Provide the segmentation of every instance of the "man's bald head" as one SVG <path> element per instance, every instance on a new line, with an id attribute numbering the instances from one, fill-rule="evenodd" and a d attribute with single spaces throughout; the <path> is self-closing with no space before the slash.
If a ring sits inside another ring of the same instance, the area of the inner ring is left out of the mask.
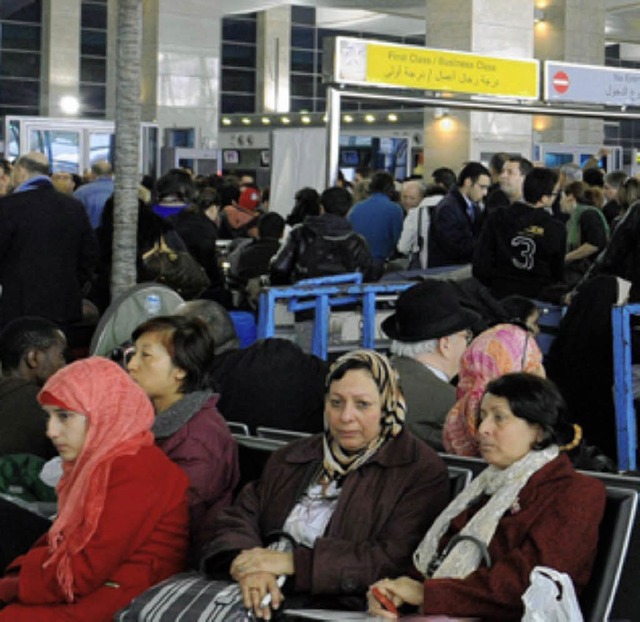
<path id="1" fill-rule="evenodd" d="M 91 170 L 93 176 L 98 177 L 110 175 L 112 174 L 112 167 L 109 161 L 105 160 L 101 160 L 96 162 L 92 165 Z"/>

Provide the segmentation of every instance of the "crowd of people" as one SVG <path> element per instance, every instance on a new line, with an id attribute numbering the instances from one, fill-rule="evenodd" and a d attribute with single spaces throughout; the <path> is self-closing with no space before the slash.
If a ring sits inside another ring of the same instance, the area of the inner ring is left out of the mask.
<path id="1" fill-rule="evenodd" d="M 112 170 L 107 162 L 96 163 L 89 182 L 75 189 L 69 175 L 51 174 L 42 153 L 18 157 L 0 207 L 0 462 L 25 454 L 35 457 L 58 497 L 55 515 L 33 521 L 19 496 L 0 496 L 0 518 L 13 526 L 0 541 L 0 620 L 194 620 L 206 610 L 215 620 L 272 619 L 283 607 L 356 609 L 394 619 L 396 610 L 495 620 L 520 620 L 531 569 L 546 565 L 569 575 L 578 592 L 587 584 L 594 562 L 605 499 L 604 485 L 574 468 L 617 469 L 610 306 L 638 298 L 640 262 L 636 261 L 640 182 L 619 172 L 590 176 L 574 165 L 554 171 L 515 155 L 497 154 L 488 165 L 468 161 L 459 172 L 438 167 L 429 185 L 417 178 L 398 183 L 389 172 L 361 170 L 354 186 L 343 179 L 324 191 L 300 188 L 286 218 L 249 176 L 195 177 L 176 168 L 139 193 L 136 255 L 138 280 L 156 279 L 191 297 L 171 315 L 150 315 L 132 331 L 121 364 L 77 350 L 74 363 L 64 359 L 80 325 L 92 325 L 108 307 L 114 235 Z M 419 281 L 401 293 L 380 328 L 389 341 L 388 353 L 354 349 L 328 365 L 288 340 L 271 338 L 241 349 L 229 310 L 256 310 L 256 287 L 293 283 L 305 278 L 360 272 L 368 282 L 408 271 Z M 238 446 L 226 423 L 230 421 L 307 433 L 273 454 L 262 471 L 247 483 L 241 472 Z M 488 467 L 457 495 L 451 493 L 445 464 L 437 452 L 481 457 Z M 569 305 L 547 356 L 537 345 L 539 302 Z M 149 259 L 165 249 L 199 267 L 184 270 L 169 283 Z M 429 269 L 467 266 L 469 277 L 457 281 L 430 277 Z"/>

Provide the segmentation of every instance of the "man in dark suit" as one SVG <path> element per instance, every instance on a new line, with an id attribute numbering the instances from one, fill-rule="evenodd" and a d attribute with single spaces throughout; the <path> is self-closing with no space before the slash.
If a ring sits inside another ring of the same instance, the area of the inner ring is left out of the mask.
<path id="1" fill-rule="evenodd" d="M 428 279 L 400 293 L 396 305 L 396 311 L 382 323 L 382 330 L 393 340 L 390 349 L 393 355 L 392 362 L 398 372 L 407 407 L 406 422 L 412 432 L 437 450 L 443 451 L 442 428 L 446 415 L 456 400 L 456 391 L 450 381 L 459 371 L 460 360 L 472 336 L 470 328 L 479 319 L 478 315 L 461 307 L 456 289 L 447 281 Z"/>
<path id="2" fill-rule="evenodd" d="M 97 258 L 97 242 L 82 204 L 76 199 L 56 191 L 49 177 L 49 162 L 42 153 L 32 152 L 18 158 L 12 171 L 13 193 L 0 199 L 0 328 L 15 318 L 27 315 L 44 317 L 64 327 L 82 319 L 82 306 L 83 290 L 92 278 Z"/>

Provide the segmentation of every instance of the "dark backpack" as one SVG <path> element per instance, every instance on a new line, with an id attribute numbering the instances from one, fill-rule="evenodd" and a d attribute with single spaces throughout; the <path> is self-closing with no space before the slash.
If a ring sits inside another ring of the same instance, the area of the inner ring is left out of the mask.
<path id="1" fill-rule="evenodd" d="M 303 240 L 300 254 L 296 263 L 297 280 L 301 279 L 357 272 L 361 272 L 366 275 L 371 267 L 371 257 L 365 238 L 354 232 L 336 236 L 321 235 L 309 227 L 303 226 Z"/>

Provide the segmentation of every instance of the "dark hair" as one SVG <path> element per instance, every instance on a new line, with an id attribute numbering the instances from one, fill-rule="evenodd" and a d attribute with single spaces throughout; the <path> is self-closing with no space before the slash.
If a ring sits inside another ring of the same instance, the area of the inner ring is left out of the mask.
<path id="1" fill-rule="evenodd" d="M 332 369 L 326 379 L 325 386 L 325 394 L 329 390 L 331 383 L 342 379 L 348 371 L 361 369 L 366 371 L 371 374 L 371 368 L 363 361 L 355 359 L 351 359 L 346 361 L 341 365 L 339 365 Z"/>
<path id="2" fill-rule="evenodd" d="M 532 169 L 526 176 L 523 183 L 523 196 L 525 201 L 531 204 L 537 204 L 543 196 L 549 196 L 553 195 L 554 189 L 558 180 L 558 176 L 557 172 L 551 169 L 542 167 L 538 167 Z"/>
<path id="3" fill-rule="evenodd" d="M 132 338 L 134 342 L 143 334 L 152 332 L 165 334 L 166 338 L 163 343 L 169 354 L 174 365 L 185 371 L 185 376 L 180 388 L 181 393 L 189 393 L 200 390 L 212 389 L 212 368 L 214 357 L 214 338 L 206 322 L 197 317 L 175 316 L 159 316 L 151 318 L 140 325 L 133 331 Z"/>
<path id="4" fill-rule="evenodd" d="M 12 169 L 12 165 L 10 161 L 4 158 L 0 158 L 0 168 L 5 175 L 9 175 L 11 173 Z"/>
<path id="5" fill-rule="evenodd" d="M 320 198 L 320 202 L 326 213 L 333 214 L 340 216 L 346 216 L 352 204 L 352 197 L 347 189 L 335 186 L 324 190 Z"/>
<path id="6" fill-rule="evenodd" d="M 198 212 L 204 213 L 211 205 L 221 206 L 220 199 L 218 192 L 214 188 L 208 187 L 204 187 L 198 194 L 194 204 Z"/>
<path id="7" fill-rule="evenodd" d="M 488 394 L 506 399 L 514 415 L 531 423 L 540 425 L 543 431 L 543 438 L 532 446 L 532 449 L 541 450 L 560 442 L 557 431 L 558 425 L 566 420 L 567 407 L 565 401 L 554 383 L 547 379 L 533 374 L 522 372 L 517 372 L 503 375 L 489 382 L 486 387 L 484 395 Z"/>
<path id="8" fill-rule="evenodd" d="M 489 169 L 493 171 L 498 174 L 501 174 L 505 162 L 509 159 L 509 155 L 504 152 L 498 152 L 493 154 L 489 161 Z"/>
<path id="9" fill-rule="evenodd" d="M 527 176 L 534 168 L 532 162 L 526 158 L 522 156 L 518 155 L 510 155 L 506 161 L 509 162 L 515 162 L 518 164 L 521 176 Z"/>
<path id="10" fill-rule="evenodd" d="M 157 181 L 156 186 L 156 192 L 159 199 L 172 195 L 176 196 L 181 200 L 190 204 L 194 194 L 194 184 L 192 178 L 185 170 L 179 168 L 175 168 L 170 170 Z"/>
<path id="11" fill-rule="evenodd" d="M 174 315 L 185 316 L 183 317 L 192 318 L 196 317 L 204 321 L 208 326 L 214 341 L 214 355 L 218 355 L 230 351 L 239 349 L 240 344 L 235 327 L 228 311 L 220 304 L 212 300 L 202 299 L 182 302 L 174 311 Z"/>
<path id="12" fill-rule="evenodd" d="M 490 178 L 490 172 L 484 165 L 479 162 L 473 162 L 473 161 L 465 164 L 458 176 L 457 185 L 461 188 L 468 177 L 474 184 L 480 176 L 484 175 Z"/>
<path id="13" fill-rule="evenodd" d="M 594 186 L 603 187 L 604 183 L 604 173 L 598 168 L 589 168 L 583 170 L 583 181 L 589 185 Z"/>
<path id="14" fill-rule="evenodd" d="M 634 177 L 629 177 L 622 185 L 618 193 L 618 202 L 625 211 L 640 198 L 640 180 Z"/>
<path id="15" fill-rule="evenodd" d="M 436 184 L 438 184 L 449 190 L 452 186 L 456 184 L 456 175 L 454 171 L 450 168 L 446 167 L 439 167 L 433 171 L 432 178 Z"/>
<path id="16" fill-rule="evenodd" d="M 233 203 L 238 201 L 241 193 L 239 185 L 225 181 L 219 188 L 218 191 L 220 199 L 220 204 L 223 208 Z"/>
<path id="17" fill-rule="evenodd" d="M 295 203 L 291 212 L 286 219 L 286 223 L 291 226 L 301 223 L 308 216 L 317 216 L 320 212 L 320 198 L 318 192 L 314 189 L 310 187 L 304 187 L 296 192 L 295 197 Z"/>
<path id="18" fill-rule="evenodd" d="M 589 192 L 590 188 L 586 183 L 579 181 L 573 181 L 564 188 L 565 195 L 570 195 L 574 197 L 579 204 L 586 205 L 593 205 L 593 199 Z"/>
<path id="19" fill-rule="evenodd" d="M 26 155 L 18 158 L 15 165 L 21 167 L 27 171 L 31 174 L 50 175 L 50 166 L 48 162 L 47 163 L 39 162 Z"/>
<path id="20" fill-rule="evenodd" d="M 375 172 L 371 178 L 369 185 L 369 194 L 380 193 L 388 195 L 395 190 L 394 179 L 392 175 L 387 170 L 381 170 Z"/>
<path id="21" fill-rule="evenodd" d="M 29 350 L 45 351 L 53 345 L 61 341 L 61 331 L 56 324 L 44 318 L 26 316 L 11 320 L 0 333 L 0 360 L 3 372 L 17 369 L 21 361 Z"/>
<path id="22" fill-rule="evenodd" d="M 274 239 L 278 239 L 282 236 L 285 226 L 285 222 L 281 215 L 275 212 L 267 212 L 259 217 L 257 224 L 259 237 L 263 239 L 269 238 Z"/>
<path id="23" fill-rule="evenodd" d="M 500 303 L 506 314 L 506 318 L 508 322 L 514 322 L 521 326 L 526 328 L 526 322 L 531 314 L 538 310 L 537 306 L 531 299 L 518 295 L 511 295 L 502 299 Z"/>

